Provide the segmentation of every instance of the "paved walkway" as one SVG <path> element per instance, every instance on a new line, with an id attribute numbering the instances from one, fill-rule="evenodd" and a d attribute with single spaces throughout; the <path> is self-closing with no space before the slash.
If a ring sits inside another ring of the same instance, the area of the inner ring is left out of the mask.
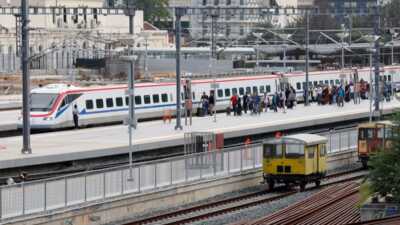
<path id="1" fill-rule="evenodd" d="M 339 108 L 335 105 L 320 106 L 314 105 L 307 107 L 300 105 L 294 110 L 288 110 L 285 114 L 281 112 L 277 113 L 271 112 L 263 113 L 259 116 L 244 115 L 240 117 L 228 116 L 219 113 L 216 124 L 211 117 L 193 118 L 193 126 L 185 128 L 181 131 L 174 130 L 175 120 L 170 124 L 165 124 L 161 121 L 143 122 L 138 124 L 138 129 L 134 131 L 134 138 L 135 151 L 139 151 L 179 145 L 183 144 L 183 137 L 185 132 L 198 131 L 210 131 L 224 134 L 226 138 L 238 137 L 253 134 L 270 132 L 336 122 L 368 117 L 369 111 L 369 101 L 362 101 L 360 105 L 346 104 L 343 108 Z M 3 168 L 37 164 L 103 156 L 108 155 L 128 153 L 128 130 L 125 125 L 112 126 L 41 134 L 36 134 L 31 136 L 33 155 L 24 155 L 20 154 L 22 146 L 22 137 L 0 138 L 0 169 Z M 393 101 L 384 105 L 385 112 L 390 112 L 399 107 L 400 102 Z"/>

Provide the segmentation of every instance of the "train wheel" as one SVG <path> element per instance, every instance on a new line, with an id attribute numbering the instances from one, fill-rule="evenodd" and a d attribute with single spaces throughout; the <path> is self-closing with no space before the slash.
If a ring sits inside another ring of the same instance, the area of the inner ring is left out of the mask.
<path id="1" fill-rule="evenodd" d="M 272 191 L 274 188 L 274 182 L 275 184 L 274 180 L 270 179 L 266 182 L 268 182 L 268 186 L 270 191 Z"/>
<path id="2" fill-rule="evenodd" d="M 316 187 L 320 187 L 321 181 L 319 180 L 317 180 L 315 181 Z"/>
<path id="3" fill-rule="evenodd" d="M 300 191 L 303 192 L 305 191 L 306 183 L 307 182 L 302 181 L 300 184 Z"/>

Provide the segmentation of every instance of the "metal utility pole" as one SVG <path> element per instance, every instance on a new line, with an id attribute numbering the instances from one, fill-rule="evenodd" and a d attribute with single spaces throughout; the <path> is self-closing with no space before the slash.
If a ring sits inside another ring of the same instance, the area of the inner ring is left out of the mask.
<path id="1" fill-rule="evenodd" d="M 211 41 L 210 64 L 210 75 L 212 75 L 212 70 L 213 60 L 217 58 L 216 49 L 216 44 L 215 31 L 217 30 L 216 27 L 216 22 L 219 15 L 219 12 L 214 10 L 212 10 L 211 15 Z M 216 122 L 217 122 L 217 117 L 216 106 L 217 100 L 216 102 L 217 94 L 217 83 L 215 75 L 213 81 L 214 100 L 214 104 L 213 121 Z"/>
<path id="2" fill-rule="evenodd" d="M 306 78 L 305 83 L 306 81 L 305 88 L 305 105 L 308 106 L 309 104 L 309 32 L 310 26 L 309 24 L 310 20 L 309 16 L 309 12 L 307 9 L 306 14 L 306 35 L 306 59 L 305 57 L 306 65 Z"/>
<path id="3" fill-rule="evenodd" d="M 129 166 L 130 168 L 129 179 L 133 180 L 133 174 L 132 170 L 133 166 L 133 145 L 132 128 L 135 127 L 136 123 L 135 118 L 135 112 L 134 91 L 134 85 L 135 81 L 134 68 L 134 62 L 135 60 L 136 59 L 132 58 L 129 63 L 130 66 L 129 71 L 128 85 L 129 107 L 129 154 Z"/>
<path id="4" fill-rule="evenodd" d="M 181 7 L 177 7 L 176 9 L 175 7 L 175 16 L 176 18 L 175 23 L 176 35 L 175 39 L 176 43 L 176 123 L 175 130 L 179 130 L 178 129 L 182 130 L 183 129 L 181 123 L 181 67 L 180 63 L 181 53 L 180 39 L 181 33 L 181 17 L 185 15 L 186 11 L 186 9 Z"/>
<path id="5" fill-rule="evenodd" d="M 374 72 L 375 76 L 374 78 L 375 82 L 374 86 L 375 90 L 375 100 L 374 104 L 375 108 L 374 109 L 375 113 L 379 113 L 376 116 L 376 120 L 379 120 L 380 116 L 380 105 L 379 107 L 380 99 L 380 91 L 379 87 L 380 77 L 380 8 L 379 3 L 378 1 L 376 8 L 375 6 L 374 23 L 374 30 L 375 40 L 374 46 L 375 50 L 374 55 Z"/>
<path id="6" fill-rule="evenodd" d="M 31 154 L 32 152 L 30 141 L 30 85 L 29 62 L 29 5 L 28 0 L 21 0 L 21 9 L 22 29 L 21 33 L 22 47 L 21 51 L 22 53 L 21 59 L 22 67 L 23 91 L 22 89 L 23 94 L 22 99 L 23 97 L 23 143 L 22 154 Z"/>

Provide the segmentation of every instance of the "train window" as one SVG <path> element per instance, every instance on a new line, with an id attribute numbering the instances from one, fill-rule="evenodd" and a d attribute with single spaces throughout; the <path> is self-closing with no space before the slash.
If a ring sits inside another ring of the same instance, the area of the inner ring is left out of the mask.
<path id="1" fill-rule="evenodd" d="M 250 94 L 251 92 L 251 87 L 246 87 L 246 94 Z"/>
<path id="2" fill-rule="evenodd" d="M 365 140 L 366 138 L 366 134 L 365 136 L 366 130 L 367 129 L 360 128 L 359 130 L 359 134 L 358 138 L 361 140 Z"/>
<path id="3" fill-rule="evenodd" d="M 144 95 L 144 104 L 151 104 L 151 100 L 150 95 Z"/>
<path id="4" fill-rule="evenodd" d="M 168 95 L 166 94 L 161 94 L 161 101 L 164 103 L 168 102 Z"/>
<path id="5" fill-rule="evenodd" d="M 324 82 L 325 84 L 329 84 L 329 80 L 325 80 Z"/>
<path id="6" fill-rule="evenodd" d="M 388 138 L 389 139 L 393 137 L 392 129 L 390 128 L 385 128 L 385 138 Z"/>
<path id="7" fill-rule="evenodd" d="M 152 98 L 153 96 L 153 103 L 155 104 L 160 102 L 160 98 L 158 94 L 153 94 Z"/>
<path id="8" fill-rule="evenodd" d="M 321 79 L 319 82 L 319 84 L 323 84 L 324 83 Z"/>
<path id="9" fill-rule="evenodd" d="M 366 129 L 366 138 L 368 139 L 372 139 L 373 137 L 373 129 Z"/>
<path id="10" fill-rule="evenodd" d="M 315 145 L 313 146 L 308 146 L 307 149 L 307 154 L 309 159 L 315 158 L 314 157 L 315 153 L 317 149 L 317 146 Z"/>
<path id="11" fill-rule="evenodd" d="M 266 85 L 266 92 L 269 93 L 271 92 L 271 86 L 270 85 Z"/>
<path id="12" fill-rule="evenodd" d="M 237 88 L 232 88 L 232 93 L 233 95 L 238 94 L 238 92 Z"/>
<path id="13" fill-rule="evenodd" d="M 304 157 L 304 145 L 302 144 L 286 144 L 286 148 L 285 155 L 286 158 L 299 158 Z"/>
<path id="14" fill-rule="evenodd" d="M 81 96 L 81 94 L 69 94 L 67 97 L 67 102 L 70 103 L 71 103 Z"/>
<path id="15" fill-rule="evenodd" d="M 96 99 L 96 108 L 103 108 L 104 106 L 104 104 L 103 99 Z"/>
<path id="16" fill-rule="evenodd" d="M 313 81 L 313 85 L 315 88 L 318 84 L 318 81 Z"/>
<path id="17" fill-rule="evenodd" d="M 240 95 L 244 95 L 244 88 L 242 87 L 240 88 L 239 89 L 239 93 Z"/>
<path id="18" fill-rule="evenodd" d="M 260 93 L 265 93 L 265 89 L 264 86 L 261 86 L 259 87 Z"/>
<path id="19" fill-rule="evenodd" d="M 265 144 L 264 147 L 264 157 L 268 157 L 273 158 L 271 157 L 277 158 L 281 158 L 282 156 L 282 146 L 281 144 L 273 145 L 269 144 Z"/>
<path id="20" fill-rule="evenodd" d="M 336 79 L 335 81 L 336 85 L 339 85 L 340 84 L 340 80 Z"/>
<path id="21" fill-rule="evenodd" d="M 195 92 L 192 92 L 192 100 L 195 100 Z"/>
<path id="22" fill-rule="evenodd" d="M 301 83 L 299 82 L 297 82 L 296 85 L 297 90 L 301 90 Z"/>
<path id="23" fill-rule="evenodd" d="M 93 101 L 94 100 L 86 100 L 86 109 L 89 110 L 93 109 L 94 108 Z"/>
<path id="24" fill-rule="evenodd" d="M 221 97 L 219 98 L 223 97 L 223 90 L 222 89 L 218 89 L 217 93 L 218 91 L 218 97 Z"/>
<path id="25" fill-rule="evenodd" d="M 306 88 L 306 82 L 302 82 L 302 89 L 305 90 Z"/>
<path id="26" fill-rule="evenodd" d="M 326 144 L 321 144 L 320 147 L 320 156 L 323 157 L 325 156 L 327 152 L 326 148 Z"/>
<path id="27" fill-rule="evenodd" d="M 113 107 L 114 105 L 113 99 L 111 98 L 107 98 L 106 101 L 106 107 L 109 108 Z"/>
<path id="28" fill-rule="evenodd" d="M 226 97 L 230 97 L 230 89 L 225 89 L 225 95 Z"/>
<path id="29" fill-rule="evenodd" d="M 66 98 L 64 98 L 59 108 L 59 110 L 67 104 L 66 102 Z"/>
<path id="30" fill-rule="evenodd" d="M 141 105 L 142 103 L 142 101 L 141 96 L 135 96 L 135 105 Z"/>
<path id="31" fill-rule="evenodd" d="M 252 88 L 254 94 L 257 94 L 258 92 L 258 88 L 255 86 L 253 86 L 253 90 Z"/>
<path id="32" fill-rule="evenodd" d="M 330 85 L 334 85 L 334 80 L 330 80 Z"/>
<path id="33" fill-rule="evenodd" d="M 383 139 L 384 131 L 384 129 L 382 128 L 378 128 L 377 130 L 376 128 L 377 134 L 377 138 L 382 139 Z"/>
<path id="34" fill-rule="evenodd" d="M 117 97 L 116 100 L 116 106 L 118 107 L 122 107 L 123 105 L 123 101 L 122 97 Z"/>
<path id="35" fill-rule="evenodd" d="M 392 80 L 392 76 L 390 75 L 388 75 L 388 81 L 391 82 Z"/>

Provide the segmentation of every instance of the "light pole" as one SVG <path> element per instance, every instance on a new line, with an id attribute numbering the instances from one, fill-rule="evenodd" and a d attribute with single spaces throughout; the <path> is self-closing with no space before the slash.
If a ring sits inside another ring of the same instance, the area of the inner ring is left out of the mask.
<path id="1" fill-rule="evenodd" d="M 134 74 L 134 65 L 136 58 L 135 56 L 125 56 L 120 58 L 122 59 L 122 60 L 129 63 L 128 85 L 128 90 L 127 92 L 129 100 L 129 115 L 128 122 L 129 144 L 129 165 L 130 169 L 128 181 L 133 181 L 133 132 L 132 128 L 136 127 L 135 109 L 134 94 L 134 85 L 135 81 Z"/>
<path id="2" fill-rule="evenodd" d="M 31 154 L 32 152 L 30 141 L 30 85 L 29 62 L 29 5 L 28 0 L 21 0 L 21 6 L 22 28 L 22 34 L 21 32 L 22 40 L 22 54 L 21 61 L 22 65 L 23 87 L 22 93 L 23 103 L 23 146 L 22 151 L 21 149 L 22 154 Z"/>

